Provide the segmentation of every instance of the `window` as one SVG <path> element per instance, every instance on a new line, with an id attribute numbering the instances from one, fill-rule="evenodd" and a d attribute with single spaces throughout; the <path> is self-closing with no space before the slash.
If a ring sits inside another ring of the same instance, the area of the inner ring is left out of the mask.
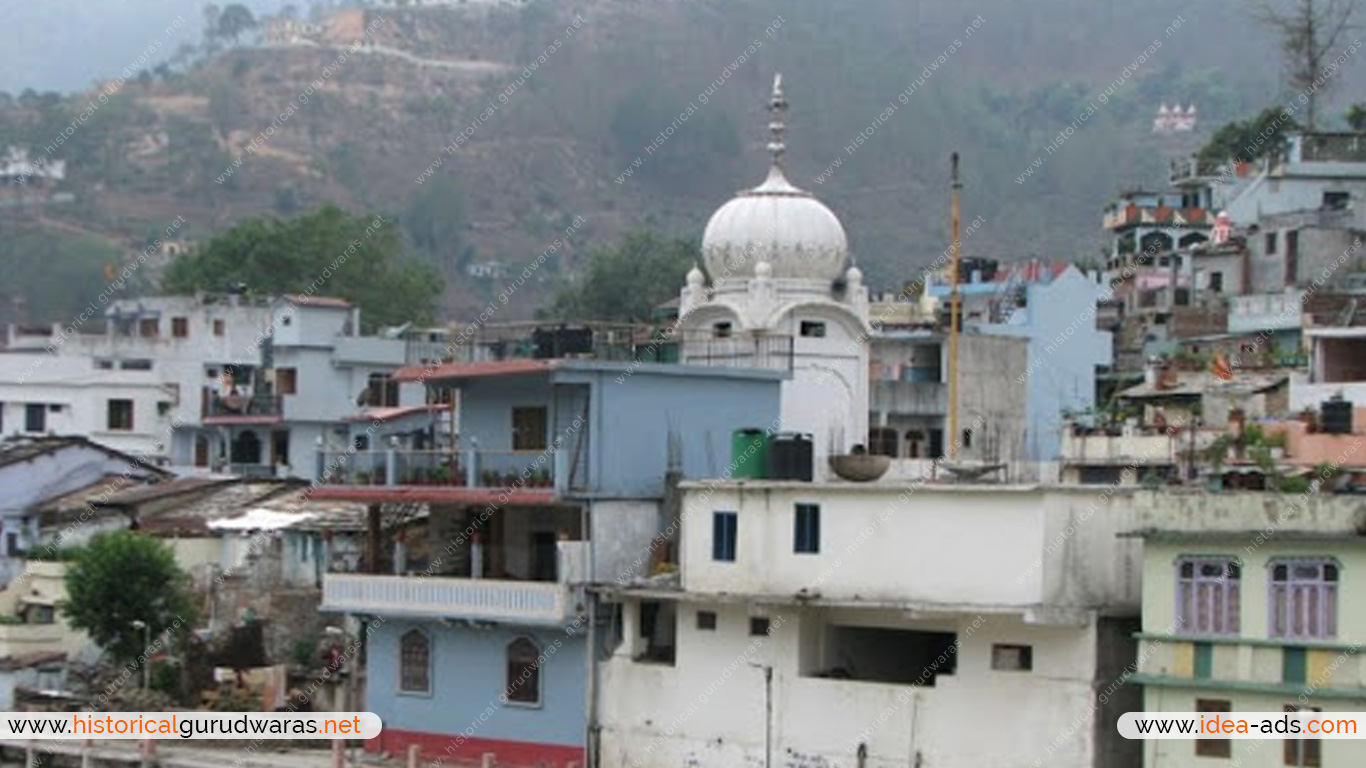
<path id="1" fill-rule="evenodd" d="M 1223 272 L 1214 272 L 1209 275 L 1209 282 L 1208 287 L 1210 291 L 1217 292 L 1222 292 L 1223 288 Z"/>
<path id="2" fill-rule="evenodd" d="M 1199 756 L 1227 758 L 1231 756 L 1231 739 L 1195 739 L 1195 754 Z M 1197 699 L 1195 709 L 1196 713 L 1227 713 L 1231 711 L 1231 703 L 1226 700 L 1219 700 Z"/>
<path id="3" fill-rule="evenodd" d="M 732 334 L 732 323 L 728 322 L 718 322 L 713 325 L 713 338 L 729 338 Z"/>
<path id="4" fill-rule="evenodd" d="M 1188 634 L 1213 634 L 1217 635 L 1238 634 L 1240 630 L 1240 566 L 1235 560 L 1224 558 L 1184 558 L 1178 561 L 1176 620 L 1181 631 Z"/>
<path id="5" fill-rule="evenodd" d="M 802 321 L 800 324 L 800 335 L 804 337 L 823 338 L 826 336 L 826 323 L 817 321 Z"/>
<path id="6" fill-rule="evenodd" d="M 653 601 L 642 601 L 639 605 L 639 636 L 641 640 L 641 652 L 633 659 L 638 662 L 673 665 L 676 660 L 676 604 L 671 602 Z"/>
<path id="7" fill-rule="evenodd" d="M 175 338 L 187 338 L 189 334 L 188 323 L 188 318 L 182 317 L 172 317 L 172 336 Z"/>
<path id="8" fill-rule="evenodd" d="M 1000 671 L 1032 671 L 1032 646 L 1024 645 L 993 644 L 991 663 L 992 669 Z"/>
<path id="9" fill-rule="evenodd" d="M 1347 208 L 1349 204 L 1351 196 L 1349 192 L 1343 191 L 1325 191 L 1322 195 L 1322 208 L 1330 210 L 1342 210 Z"/>
<path id="10" fill-rule="evenodd" d="M 1339 568 L 1334 560 L 1293 560 L 1289 561 L 1273 561 L 1269 566 L 1271 571 L 1269 605 L 1270 637 L 1289 638 L 1330 639 L 1336 637 L 1337 621 L 1337 591 Z"/>
<path id="11" fill-rule="evenodd" d="M 869 431 L 868 448 L 869 454 L 884 456 L 897 457 L 898 435 L 897 430 L 884 428 L 874 428 Z"/>
<path id="12" fill-rule="evenodd" d="M 221 337 L 225 335 L 225 322 L 222 318 L 217 318 L 212 321 L 212 332 L 215 337 Z"/>
<path id="13" fill-rule="evenodd" d="M 156 337 L 159 332 L 159 322 L 157 318 L 146 318 L 139 320 L 138 327 L 139 336 L 144 337 Z"/>
<path id="14" fill-rule="evenodd" d="M 506 651 L 507 663 L 507 698 L 510 703 L 534 705 L 541 702 L 539 680 L 539 649 L 536 644 L 526 637 L 519 637 L 508 644 Z"/>
<path id="15" fill-rule="evenodd" d="M 6 532 L 6 556 L 13 558 L 18 557 L 22 554 L 19 545 L 18 534 L 14 532 Z"/>
<path id="16" fill-rule="evenodd" d="M 544 451 L 547 446 L 547 435 L 548 413 L 547 408 L 543 406 L 533 407 L 513 407 L 512 412 L 512 421 L 513 433 L 512 438 L 513 450 L 524 451 Z"/>
<path id="17" fill-rule="evenodd" d="M 284 395 L 290 395 L 297 394 L 297 368 L 277 368 L 275 371 L 275 390 L 277 394 Z"/>
<path id="18" fill-rule="evenodd" d="M 697 611 L 696 618 L 696 626 L 698 630 L 707 631 L 715 631 L 717 626 L 717 616 L 715 612 L 709 611 Z"/>
<path id="19" fill-rule="evenodd" d="M 970 428 L 962 431 L 962 437 L 961 444 L 963 448 L 971 448 L 972 444 L 973 430 Z"/>
<path id="20" fill-rule="evenodd" d="M 1265 233 L 1265 255 L 1274 255 L 1277 251 L 1277 234 L 1279 233 L 1273 231 Z"/>
<path id="21" fill-rule="evenodd" d="M 412 629 L 402 636 L 400 642 L 400 690 L 404 692 L 426 693 L 430 691 L 430 640 L 422 630 Z"/>
<path id="22" fill-rule="evenodd" d="M 121 361 L 119 367 L 123 370 L 135 370 L 148 371 L 152 369 L 153 365 L 152 360 L 148 359 L 130 359 Z"/>
<path id="23" fill-rule="evenodd" d="M 820 531 L 820 507 L 816 504 L 800 504 L 795 504 L 794 521 L 794 553 L 804 553 L 815 554 L 819 553 Z"/>
<path id="24" fill-rule="evenodd" d="M 107 404 L 107 428 L 112 431 L 131 431 L 133 427 L 133 413 L 134 405 L 131 399 L 108 399 Z"/>
<path id="25" fill-rule="evenodd" d="M 374 373 L 369 375 L 367 389 L 365 395 L 365 404 L 374 407 L 396 407 L 399 403 L 399 387 L 398 382 L 394 381 L 389 373 Z"/>
<path id="26" fill-rule="evenodd" d="M 26 405 L 25 410 L 25 431 L 32 433 L 41 433 L 46 431 L 46 420 L 47 408 L 45 404 L 35 404 L 31 403 Z"/>
<path id="27" fill-rule="evenodd" d="M 1305 766 L 1311 768 L 1317 768 L 1322 765 L 1321 743 L 1319 739 L 1284 739 L 1283 760 L 1285 766 Z M 1302 707 L 1294 705 L 1284 705 L 1284 711 L 1288 713 L 1303 712 L 1321 712 L 1321 708 L 1315 707 Z"/>
<path id="28" fill-rule="evenodd" d="M 114 364 L 112 360 L 102 359 L 96 359 L 95 364 L 96 368 L 100 370 L 111 370 L 114 368 Z"/>
<path id="29" fill-rule="evenodd" d="M 713 560 L 724 562 L 736 562 L 736 545 L 738 522 L 738 515 L 734 512 L 715 512 L 713 519 Z"/>
<path id="30" fill-rule="evenodd" d="M 751 617 L 749 624 L 749 634 L 752 636 L 765 636 L 769 634 L 771 629 L 770 619 L 767 617 Z"/>
<path id="31" fill-rule="evenodd" d="M 1285 244 L 1285 269 L 1284 282 L 1289 285 L 1295 284 L 1298 280 L 1298 231 L 1287 232 Z"/>

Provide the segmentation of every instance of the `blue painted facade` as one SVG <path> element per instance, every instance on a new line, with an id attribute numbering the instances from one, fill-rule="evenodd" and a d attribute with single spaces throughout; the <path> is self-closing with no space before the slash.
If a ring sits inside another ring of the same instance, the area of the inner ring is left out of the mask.
<path id="1" fill-rule="evenodd" d="M 1029 338 L 1026 387 L 1025 450 L 1028 461 L 1051 461 L 1059 456 L 1061 448 L 1061 413 L 1065 410 L 1081 410 L 1094 404 L 1096 387 L 1096 367 L 1112 365 L 1112 334 L 1096 329 L 1096 304 L 1105 289 L 1072 265 L 1051 280 L 1024 283 L 1025 306 L 1015 309 L 1004 323 L 967 323 L 983 333 Z M 998 296 L 1006 287 L 1001 282 L 963 283 L 959 290 L 965 296 Z M 937 284 L 930 293 L 946 301 L 950 288 Z"/>
<path id="2" fill-rule="evenodd" d="M 636 365 L 592 360 L 557 360 L 540 370 L 431 381 L 430 387 L 459 389 L 458 431 L 461 451 L 484 462 L 514 448 L 513 408 L 546 408 L 546 446 L 553 446 L 554 489 L 561 505 L 587 507 L 591 529 L 582 533 L 596 553 L 597 578 L 609 580 L 621 572 L 620 564 L 640 559 L 659 530 L 659 515 L 670 470 L 689 478 L 719 477 L 731 463 L 731 435 L 736 428 L 777 426 L 784 371 L 659 364 Z M 493 751 L 501 764 L 566 766 L 581 761 L 586 738 L 587 631 L 516 623 L 474 624 L 453 613 L 425 618 L 384 614 L 373 627 L 367 650 L 366 706 L 385 722 L 380 747 L 392 752 L 417 743 L 426 755 L 439 755 L 455 744 L 466 758 Z M 545 655 L 539 705 L 500 702 L 499 698 L 509 687 L 507 645 L 519 636 L 530 637 Z M 402 636 L 417 627 L 431 640 L 431 691 L 422 695 L 399 691 Z"/>
<path id="3" fill-rule="evenodd" d="M 546 373 L 473 379 L 461 382 L 460 437 L 464 449 L 477 445 L 478 451 L 510 451 L 512 447 L 512 411 L 514 407 L 543 406 L 549 410 L 547 445 L 560 436 L 566 444 L 556 455 L 556 490 L 581 498 L 655 498 L 663 496 L 665 476 L 671 465 L 670 442 L 675 446 L 674 465 L 688 478 L 717 477 L 730 465 L 730 434 L 739 427 L 767 427 L 779 420 L 780 386 L 785 374 L 774 371 L 657 364 L 641 364 L 626 377 L 623 363 L 565 360 Z M 572 468 L 573 485 L 568 484 Z"/>
<path id="4" fill-rule="evenodd" d="M 467 738 L 505 742 L 531 741 L 540 744 L 583 748 L 586 725 L 585 634 L 571 634 L 560 628 L 474 627 L 465 624 L 390 619 L 374 626 L 369 638 L 366 708 L 379 715 L 386 728 L 454 736 L 473 730 Z M 539 670 L 540 703 L 533 705 L 500 701 L 509 686 L 506 647 L 519 637 L 531 638 L 547 659 Z M 427 633 L 430 643 L 430 692 L 425 694 L 399 691 L 400 637 L 415 628 Z"/>

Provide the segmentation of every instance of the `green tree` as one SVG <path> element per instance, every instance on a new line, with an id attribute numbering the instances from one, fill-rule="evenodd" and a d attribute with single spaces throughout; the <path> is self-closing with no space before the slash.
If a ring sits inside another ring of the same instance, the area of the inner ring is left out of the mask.
<path id="1" fill-rule="evenodd" d="M 250 10 L 243 5 L 235 3 L 225 7 L 216 22 L 218 35 L 221 37 L 230 38 L 235 45 L 241 35 L 256 28 L 257 22 Z"/>
<path id="2" fill-rule="evenodd" d="M 401 215 L 401 224 L 412 245 L 423 252 L 434 262 L 446 268 L 464 266 L 459 263 L 464 250 L 466 222 L 464 189 L 457 179 L 448 174 L 431 177 L 411 196 Z"/>
<path id="3" fill-rule="evenodd" d="M 169 266 L 163 279 L 163 291 L 182 294 L 197 291 L 222 291 L 233 282 L 245 283 L 250 291 L 259 294 L 305 293 L 346 298 L 361 308 L 364 329 L 410 321 L 431 322 L 444 286 L 437 270 L 406 253 L 394 219 L 373 214 L 352 215 L 330 205 L 291 219 L 250 219 L 217 234 L 196 251 L 181 257 Z"/>
<path id="4" fill-rule="evenodd" d="M 649 321 L 655 307 L 677 296 L 688 270 L 701 259 L 699 244 L 694 240 L 667 238 L 648 232 L 629 233 L 615 246 L 590 253 L 584 268 L 569 281 L 558 288 L 542 314 L 550 319 L 607 320 L 630 322 Z"/>
<path id="5" fill-rule="evenodd" d="M 1291 117 L 1287 117 L 1282 107 L 1268 107 L 1255 117 L 1226 124 L 1217 130 L 1197 154 L 1201 164 L 1217 165 L 1232 160 L 1236 162 L 1251 162 L 1266 156 L 1281 147 L 1283 137 L 1299 128 L 1298 123 Z"/>
<path id="6" fill-rule="evenodd" d="M 1353 131 L 1361 132 L 1366 130 L 1366 104 L 1354 104 L 1345 112 L 1345 119 Z"/>
<path id="7" fill-rule="evenodd" d="M 179 621 L 182 626 L 192 621 L 194 608 L 189 594 L 188 577 L 177 567 L 172 549 L 159 540 L 134 531 L 116 531 L 96 535 L 68 566 L 65 578 L 67 598 L 61 609 L 73 627 L 86 630 L 95 642 L 121 660 L 135 660 L 144 653 L 146 640 L 142 629 L 133 627 L 133 622 L 144 621 L 154 639 Z"/>

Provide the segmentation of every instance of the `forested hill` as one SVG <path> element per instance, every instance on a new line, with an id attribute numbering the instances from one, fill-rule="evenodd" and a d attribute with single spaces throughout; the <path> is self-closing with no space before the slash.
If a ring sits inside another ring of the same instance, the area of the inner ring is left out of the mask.
<path id="1" fill-rule="evenodd" d="M 898 283 L 945 248 L 949 152 L 963 153 L 964 213 L 986 221 L 965 248 L 971 256 L 1085 258 L 1098 252 L 1100 210 L 1118 189 L 1162 184 L 1168 155 L 1191 150 L 1214 128 L 1285 96 L 1278 52 L 1239 0 L 1112 2 L 1108 0 L 985 0 L 963 3 L 893 0 L 590 0 L 499 4 L 473 0 L 448 6 L 370 7 L 362 15 L 373 46 L 349 56 L 333 46 L 263 46 L 253 34 L 207 46 L 175 42 L 176 62 L 128 81 L 60 149 L 74 203 L 0 212 L 0 251 L 26 242 L 24 253 L 1 253 L 15 268 L 9 291 L 29 293 L 30 310 L 56 304 L 23 284 L 55 259 L 75 273 L 97 275 L 112 243 L 135 249 L 178 216 L 193 240 L 254 214 L 292 215 L 325 202 L 393 213 L 416 248 L 438 262 L 451 280 L 447 304 L 454 315 L 497 289 L 497 278 L 468 278 L 469 264 L 520 264 L 540 253 L 578 216 L 584 220 L 543 274 L 573 269 L 585 250 L 635 228 L 696 236 L 710 213 L 737 190 L 762 180 L 767 119 L 764 109 L 774 73 L 782 71 L 790 103 L 787 164 L 794 182 L 819 194 L 843 219 L 859 262 L 876 286 Z M 96 91 L 63 98 L 27 92 L 0 99 L 0 145 L 28 145 L 36 155 L 85 108 Z M 1194 136 L 1155 136 L 1151 121 L 1162 102 L 1198 105 L 1199 128 Z M 1359 63 L 1350 62 L 1323 112 L 1334 116 L 1366 90 Z M 122 28 L 117 43 L 136 56 L 147 44 Z M 158 10 L 144 27 L 165 26 Z"/>

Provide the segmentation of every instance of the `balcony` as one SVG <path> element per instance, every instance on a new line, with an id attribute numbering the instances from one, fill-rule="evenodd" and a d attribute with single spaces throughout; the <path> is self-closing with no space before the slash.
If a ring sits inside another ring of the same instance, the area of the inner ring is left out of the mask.
<path id="1" fill-rule="evenodd" d="M 1139 636 L 1139 669 L 1133 681 L 1151 685 L 1208 689 L 1228 687 L 1296 697 L 1303 693 L 1322 699 L 1366 699 L 1366 675 L 1356 655 L 1356 643 L 1249 638 L 1236 636 L 1192 637 L 1144 633 Z"/>
<path id="2" fill-rule="evenodd" d="M 1063 461 L 1068 464 L 1081 465 L 1124 465 L 1133 464 L 1141 460 L 1147 464 L 1176 464 L 1179 452 L 1188 445 L 1186 435 L 1168 436 L 1164 430 L 1156 429 L 1149 435 L 1125 428 L 1117 434 L 1111 434 L 1101 430 L 1083 430 L 1075 428 L 1064 432 L 1062 448 Z"/>
<path id="3" fill-rule="evenodd" d="M 493 451 L 434 449 L 419 450 L 394 448 L 382 450 L 319 452 L 317 474 L 326 485 L 468 489 L 491 491 L 550 491 L 557 487 L 556 479 L 562 474 L 556 470 L 563 455 L 546 451 Z"/>
<path id="4" fill-rule="evenodd" d="M 685 364 L 718 367 L 747 367 L 780 370 L 791 370 L 793 365 L 794 339 L 786 335 L 760 335 L 716 336 L 712 330 L 682 334 L 683 349 L 680 361 Z"/>
<path id="5" fill-rule="evenodd" d="M 585 577 L 586 541 L 559 542 L 556 581 L 533 581 L 417 575 L 413 576 L 330 573 L 324 575 L 321 611 L 327 611 L 390 616 L 395 615 L 548 625 L 562 624 L 576 614 L 579 608 L 579 591 L 577 586 Z"/>
<path id="6" fill-rule="evenodd" d="M 213 394 L 206 398 L 202 410 L 202 420 L 204 424 L 264 424 L 280 422 L 283 415 L 283 401 L 281 396 L 257 394 L 247 395 L 225 395 Z"/>
<path id="7" fill-rule="evenodd" d="M 947 396 L 947 384 L 935 381 L 873 380 L 871 384 L 871 411 L 875 413 L 883 413 L 900 416 L 943 416 L 948 413 Z"/>

